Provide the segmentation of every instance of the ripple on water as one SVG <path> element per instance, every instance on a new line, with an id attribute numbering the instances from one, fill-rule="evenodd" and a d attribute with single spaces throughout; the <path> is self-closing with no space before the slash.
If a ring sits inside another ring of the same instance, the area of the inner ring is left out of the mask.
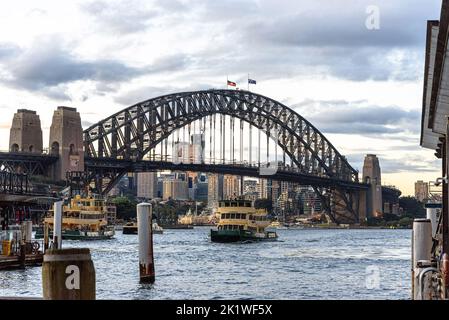
<path id="1" fill-rule="evenodd" d="M 102 299 L 408 299 L 410 288 L 409 272 L 410 231 L 403 230 L 278 230 L 281 241 L 266 243 L 234 244 L 212 244 L 208 238 L 209 228 L 196 228 L 192 230 L 169 230 L 162 235 L 155 235 L 154 242 L 156 281 L 155 285 L 140 285 L 138 277 L 138 240 L 136 235 L 123 235 L 119 232 L 113 240 L 89 242 L 75 241 L 64 241 L 64 247 L 90 247 L 97 275 L 97 298 Z M 41 296 L 41 267 L 22 270 L 0 272 L 0 296 Z M 370 265 L 378 266 L 381 271 L 381 288 L 372 290 L 366 289 L 365 281 L 366 267 Z"/>

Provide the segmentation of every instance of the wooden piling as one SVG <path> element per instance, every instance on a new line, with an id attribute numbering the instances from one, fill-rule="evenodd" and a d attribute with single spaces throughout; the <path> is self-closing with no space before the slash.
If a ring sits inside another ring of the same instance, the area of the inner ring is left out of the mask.
<path id="1" fill-rule="evenodd" d="M 89 249 L 82 248 L 80 249 L 50 249 L 45 253 L 42 268 L 42 276 L 43 298 L 49 300 L 95 300 L 96 296 L 95 270 Z"/>
<path id="2" fill-rule="evenodd" d="M 21 243 L 20 245 L 20 249 L 19 258 L 20 268 L 25 269 L 26 261 L 26 245 L 25 243 Z"/>
<path id="3" fill-rule="evenodd" d="M 44 254 L 49 247 L 49 225 L 46 221 L 44 224 Z"/>
<path id="4" fill-rule="evenodd" d="M 62 247 L 62 209 L 63 201 L 58 201 L 54 203 L 54 213 L 53 234 L 53 248 L 56 249 L 61 249 Z"/>
<path id="5" fill-rule="evenodd" d="M 139 260 L 140 282 L 143 283 L 154 283 L 155 279 L 154 261 L 153 252 L 152 220 L 152 205 L 148 203 L 142 203 L 137 205 L 137 219 L 138 227 L 139 249 Z"/>

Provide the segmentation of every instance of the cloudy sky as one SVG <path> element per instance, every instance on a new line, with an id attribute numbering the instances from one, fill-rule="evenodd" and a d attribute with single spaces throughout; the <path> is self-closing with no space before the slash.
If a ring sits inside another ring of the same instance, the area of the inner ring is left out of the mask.
<path id="1" fill-rule="evenodd" d="M 195 89 L 226 88 L 226 77 L 245 87 L 247 74 L 259 82 L 251 89 L 289 105 L 319 128 L 341 152 L 347 156 L 354 167 L 361 170 L 364 154 L 373 152 L 380 157 L 384 183 L 396 185 L 406 194 L 413 194 L 413 182 L 418 179 L 433 180 L 438 176 L 438 164 L 431 151 L 419 148 L 420 122 L 426 27 L 426 20 L 439 19 L 441 0 L 244 0 L 209 1 L 201 0 L 53 1 L 49 0 L 31 1 L 0 1 L 0 150 L 8 149 L 9 129 L 13 114 L 18 107 L 37 110 L 41 118 L 46 145 L 53 110 L 59 105 L 74 106 L 81 112 L 85 127 L 129 105 L 165 93 Z M 367 7 L 373 5 L 380 9 L 380 30 L 371 30 L 366 27 Z"/>

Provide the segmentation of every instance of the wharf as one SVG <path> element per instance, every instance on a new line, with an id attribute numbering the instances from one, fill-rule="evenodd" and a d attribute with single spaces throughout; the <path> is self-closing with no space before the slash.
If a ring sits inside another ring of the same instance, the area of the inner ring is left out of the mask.
<path id="1" fill-rule="evenodd" d="M 21 268 L 21 264 L 20 257 L 21 256 L 15 255 L 10 256 L 0 255 L 0 270 L 9 269 L 17 269 Z M 31 255 L 26 255 L 25 260 L 25 266 L 33 266 L 42 265 L 43 259 L 43 254 L 29 254 Z"/>

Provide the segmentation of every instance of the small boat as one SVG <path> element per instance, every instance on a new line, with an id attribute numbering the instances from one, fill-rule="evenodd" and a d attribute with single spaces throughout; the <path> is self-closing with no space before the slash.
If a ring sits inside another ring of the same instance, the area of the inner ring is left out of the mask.
<path id="1" fill-rule="evenodd" d="M 254 206 L 252 201 L 244 200 L 225 200 L 219 202 L 216 214 L 219 215 L 220 219 L 216 230 L 211 229 L 211 242 L 238 242 L 267 241 L 275 241 L 278 237 L 275 231 L 265 230 L 271 223 L 267 216 L 267 211 L 264 209 L 256 209 Z"/>
<path id="2" fill-rule="evenodd" d="M 127 224 L 123 226 L 123 230 L 122 233 L 125 234 L 138 234 L 138 228 L 137 223 L 129 222 Z M 152 230 L 153 234 L 163 234 L 163 228 L 156 223 L 158 222 L 153 222 L 152 226 Z"/>
<path id="3" fill-rule="evenodd" d="M 115 234 L 114 224 L 116 216 L 115 206 L 107 204 L 105 200 L 97 196 L 89 196 L 85 198 L 77 195 L 73 198 L 71 198 L 69 204 L 63 205 L 62 220 L 62 228 L 61 233 L 62 239 L 69 240 L 102 240 L 112 238 Z M 54 214 L 53 210 L 49 210 L 44 220 L 44 225 L 48 223 L 49 229 L 49 237 L 53 237 L 53 232 Z M 36 230 L 35 239 L 44 238 L 44 227 L 41 227 Z"/>
<path id="4" fill-rule="evenodd" d="M 283 230 L 287 230 L 288 228 L 280 223 L 279 221 L 274 221 L 266 228 L 272 229 Z"/>

